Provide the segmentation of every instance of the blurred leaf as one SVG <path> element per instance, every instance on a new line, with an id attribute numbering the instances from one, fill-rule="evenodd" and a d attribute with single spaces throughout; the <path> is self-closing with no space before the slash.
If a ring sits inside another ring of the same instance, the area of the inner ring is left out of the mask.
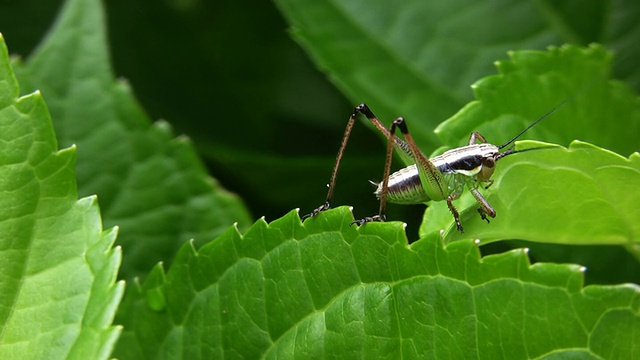
<path id="1" fill-rule="evenodd" d="M 526 2 L 519 1 L 483 2 L 467 1 L 445 2 L 406 1 L 401 3 L 385 0 L 368 1 L 348 0 L 336 2 L 295 1 L 279 0 L 275 2 L 290 22 L 294 36 L 332 80 L 354 103 L 367 102 L 373 111 L 387 122 L 399 115 L 405 116 L 412 125 L 411 129 L 422 149 L 436 149 L 438 142 L 431 133 L 437 124 L 448 117 L 472 97 L 467 86 L 483 77 L 493 73 L 492 62 L 505 56 L 511 50 L 540 49 L 569 42 L 576 42 L 584 45 L 595 42 L 611 45 L 618 57 L 615 66 L 618 77 L 640 88 L 640 69 L 637 65 L 640 58 L 638 47 L 630 45 L 639 40 L 640 3 L 631 1 L 616 2 L 615 6 L 602 2 L 548 1 Z"/>
<path id="2" fill-rule="evenodd" d="M 159 260 L 170 261 L 182 243 L 192 238 L 201 243 L 214 237 L 231 224 L 238 222 L 241 227 L 249 225 L 249 216 L 241 201 L 221 188 L 218 183 L 207 175 L 190 142 L 183 137 L 175 138 L 164 121 L 152 124 L 139 106 L 125 83 L 115 81 L 108 59 L 102 8 L 99 1 L 69 0 L 65 5 L 54 28 L 35 54 L 30 57 L 26 65 L 18 68 L 21 79 L 29 84 L 28 89 L 40 88 L 48 98 L 60 144 L 64 145 L 77 144 L 79 151 L 77 169 L 80 195 L 95 194 L 99 196 L 106 225 L 118 225 L 122 228 L 119 241 L 126 249 L 121 275 L 128 277 L 146 272 Z"/>
<path id="3" fill-rule="evenodd" d="M 536 358 L 550 355 L 624 359 L 638 357 L 634 345 L 640 341 L 640 324 L 638 312 L 640 289 L 634 286 L 582 286 L 582 274 L 578 266 L 547 264 L 529 265 L 525 251 L 519 250 L 482 258 L 472 241 L 461 241 L 445 246 L 438 237 L 425 238 L 409 247 L 401 223 L 371 223 L 359 228 L 348 225 L 354 218 L 345 206 L 324 213 L 301 224 L 295 211 L 269 224 L 261 219 L 243 236 L 234 227 L 198 251 L 186 243 L 166 275 L 158 266 L 138 291 L 128 293 L 121 315 L 126 328 L 115 355 L 122 359 L 147 357 L 202 358 L 332 358 Z"/>
<path id="4" fill-rule="evenodd" d="M 483 78 L 474 85 L 474 92 L 477 100 L 470 103 L 434 131 L 451 147 L 467 144 L 470 133 L 477 130 L 493 143 L 504 143 L 538 118 L 552 110 L 557 109 L 542 123 L 528 131 L 523 137 L 566 145 L 575 139 L 590 142 L 622 154 L 630 154 L 638 149 L 637 135 L 640 131 L 640 100 L 628 87 L 617 81 L 608 81 L 611 57 L 601 46 L 593 45 L 587 48 L 573 46 L 553 47 L 545 51 L 518 51 L 509 53 L 510 60 L 496 62 L 500 74 Z"/>
<path id="5" fill-rule="evenodd" d="M 19 97 L 18 83 L 11 69 L 5 41 L 0 35 L 0 195 L 0 262 L 2 269 L 0 286 L 0 359 L 57 359 L 68 358 L 105 359 L 109 357 L 121 329 L 111 323 L 124 289 L 124 283 L 115 281 L 121 258 L 120 248 L 112 249 L 118 229 L 103 230 L 98 206 L 95 196 L 78 200 L 75 178 L 75 146 L 59 151 L 47 106 L 39 92 Z"/>
<path id="6" fill-rule="evenodd" d="M 326 79 L 285 31 L 286 24 L 272 2 L 258 2 L 251 0 L 230 1 L 193 1 L 188 8 L 175 6 L 175 2 L 139 1 L 105 2 L 109 16 L 109 35 L 116 73 L 130 80 L 137 97 L 150 115 L 167 119 L 177 132 L 188 134 L 212 172 L 224 187 L 240 194 L 253 214 L 274 220 L 294 207 L 313 208 L 322 200 L 322 193 L 335 152 L 333 138 L 337 144 L 352 106 Z M 364 184 L 365 197 L 375 199 L 362 178 L 355 189 Z M 319 184 L 317 200 L 306 193 Z M 357 139 L 360 132 L 356 132 L 352 150 L 364 143 Z M 292 186 L 306 189 L 302 194 L 291 190 Z M 380 164 L 377 157 L 371 167 Z M 373 139 L 372 145 L 383 145 Z M 292 185 L 287 179 L 296 179 Z M 361 134 L 368 135 L 365 128 Z"/>

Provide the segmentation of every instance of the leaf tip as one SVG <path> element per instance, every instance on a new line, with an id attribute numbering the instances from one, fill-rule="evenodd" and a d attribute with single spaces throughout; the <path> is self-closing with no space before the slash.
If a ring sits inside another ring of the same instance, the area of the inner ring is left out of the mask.
<path id="1" fill-rule="evenodd" d="M 188 247 L 191 251 L 191 255 L 198 257 L 198 252 L 196 248 L 195 242 L 196 241 L 192 238 L 187 241 L 187 243 L 183 245 Z M 162 264 L 162 261 L 160 261 L 159 264 Z"/>
<path id="2" fill-rule="evenodd" d="M 636 292 L 640 293 L 640 285 L 633 283 L 626 283 L 621 285 L 622 287 L 626 287 Z"/>

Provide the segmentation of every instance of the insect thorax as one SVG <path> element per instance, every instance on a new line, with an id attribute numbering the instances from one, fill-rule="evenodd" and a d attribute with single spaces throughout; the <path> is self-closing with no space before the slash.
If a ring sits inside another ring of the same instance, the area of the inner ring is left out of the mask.
<path id="1" fill-rule="evenodd" d="M 498 147 L 489 143 L 475 144 L 449 150 L 442 154 L 429 160 L 444 174 L 455 173 L 472 177 L 479 173 L 482 170 L 484 158 L 493 157 L 500 152 Z"/>

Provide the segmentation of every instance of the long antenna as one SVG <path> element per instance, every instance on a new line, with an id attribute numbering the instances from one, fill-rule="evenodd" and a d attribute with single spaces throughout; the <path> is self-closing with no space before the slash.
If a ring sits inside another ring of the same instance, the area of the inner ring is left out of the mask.
<path id="1" fill-rule="evenodd" d="M 534 126 L 555 112 L 575 97 L 575 95 L 565 100 L 548 112 L 536 120 L 515 136 L 511 139 L 497 148 L 500 150 L 510 145 L 526 132 Z"/>
<path id="2" fill-rule="evenodd" d="M 589 88 L 593 85 L 595 79 L 592 79 L 589 84 L 584 87 L 574 94 L 560 103 L 551 110 L 536 120 L 515 136 L 511 139 L 505 143 L 499 146 L 498 149 L 500 150 L 510 145 L 526 132 L 534 126 L 558 110 L 562 107 L 567 103 L 573 101 L 576 97 Z"/>
<path id="3" fill-rule="evenodd" d="M 552 149 L 556 149 L 559 147 L 555 146 L 540 146 L 542 147 L 529 148 L 518 150 L 514 150 L 512 146 L 509 150 L 503 152 L 496 155 L 495 159 L 496 161 L 499 159 L 509 155 L 531 151 L 536 150 Z"/>

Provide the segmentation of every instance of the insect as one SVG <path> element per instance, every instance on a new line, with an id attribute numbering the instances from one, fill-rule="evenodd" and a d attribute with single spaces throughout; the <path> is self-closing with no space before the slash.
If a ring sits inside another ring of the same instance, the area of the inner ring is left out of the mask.
<path id="1" fill-rule="evenodd" d="M 453 216 L 458 230 L 463 233 L 460 215 L 452 202 L 460 197 L 466 186 L 479 204 L 478 212 L 481 218 L 489 223 L 489 217 L 496 218 L 496 212 L 479 191 L 480 187 L 489 188 L 493 182 L 491 177 L 499 160 L 509 155 L 543 148 L 533 148 L 514 151 L 514 142 L 527 131 L 568 102 L 571 98 L 564 101 L 536 120 L 515 136 L 503 144 L 498 146 L 491 144 L 478 132 L 473 132 L 470 136 L 468 145 L 452 149 L 432 158 L 427 158 L 416 145 L 403 118 L 398 116 L 388 130 L 364 103 L 356 106 L 347 124 L 333 169 L 325 203 L 301 218 L 313 217 L 330 208 L 335 187 L 338 170 L 352 129 L 358 114 L 363 114 L 388 140 L 383 180 L 379 183 L 371 182 L 376 188 L 374 193 L 380 201 L 379 214 L 351 222 L 353 224 L 361 225 L 373 221 L 385 221 L 386 203 L 409 204 L 416 204 L 432 201 L 446 201 L 449 209 Z M 412 165 L 390 174 L 390 169 L 394 148 L 399 152 L 402 158 Z M 405 141 L 396 136 L 396 129 L 400 129 Z"/>

